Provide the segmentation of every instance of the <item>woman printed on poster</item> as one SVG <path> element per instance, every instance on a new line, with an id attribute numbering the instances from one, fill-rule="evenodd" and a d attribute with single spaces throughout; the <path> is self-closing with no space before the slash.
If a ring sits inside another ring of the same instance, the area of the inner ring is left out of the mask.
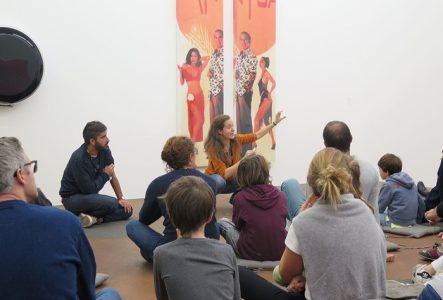
<path id="1" fill-rule="evenodd" d="M 188 89 L 186 98 L 188 111 L 188 128 L 191 139 L 194 142 L 201 142 L 203 138 L 204 110 L 204 95 L 200 84 L 201 74 L 205 68 L 209 61 L 209 56 L 201 57 L 198 48 L 191 48 L 186 55 L 186 62 L 182 65 L 178 65 L 178 69 L 180 74 L 180 82 L 182 86 L 186 80 Z"/>
<path id="2" fill-rule="evenodd" d="M 254 132 L 258 132 L 263 124 L 266 126 L 272 122 L 272 97 L 271 95 L 275 88 L 276 84 L 274 79 L 268 70 L 270 63 L 269 57 L 261 57 L 259 64 L 261 71 L 261 76 L 258 82 L 258 86 L 260 95 L 260 102 L 259 107 L 254 120 Z M 275 150 L 276 144 L 272 128 L 269 132 L 272 142 L 271 150 Z M 271 82 L 271 89 L 268 91 L 267 87 L 269 82 Z M 253 147 L 256 147 L 256 144 L 254 143 Z"/>

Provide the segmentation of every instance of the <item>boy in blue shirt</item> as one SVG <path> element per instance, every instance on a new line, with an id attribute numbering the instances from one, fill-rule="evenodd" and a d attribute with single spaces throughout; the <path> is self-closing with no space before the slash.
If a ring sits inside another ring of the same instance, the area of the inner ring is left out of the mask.
<path id="1" fill-rule="evenodd" d="M 402 163 L 401 159 L 393 154 L 384 154 L 378 162 L 380 176 L 385 182 L 379 193 L 379 205 L 380 221 L 382 226 L 397 227 L 405 227 L 414 225 L 422 220 L 425 209 L 425 204 L 418 192 L 414 181 L 408 174 L 402 171 Z"/>

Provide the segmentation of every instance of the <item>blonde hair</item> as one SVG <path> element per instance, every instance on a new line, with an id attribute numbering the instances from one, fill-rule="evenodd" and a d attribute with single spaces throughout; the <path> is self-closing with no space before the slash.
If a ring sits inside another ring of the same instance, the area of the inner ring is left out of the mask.
<path id="1" fill-rule="evenodd" d="M 360 179 L 359 181 L 360 175 L 360 167 L 358 161 L 349 155 L 345 155 L 348 162 L 348 167 L 350 171 L 352 178 L 351 193 L 355 196 L 353 197 L 361 199 L 362 195 L 362 193 L 360 189 Z"/>
<path id="2" fill-rule="evenodd" d="M 314 194 L 318 197 L 319 200 L 324 200 L 330 203 L 335 208 L 337 204 L 342 203 L 341 194 L 352 192 L 352 178 L 348 163 L 349 161 L 345 154 L 334 148 L 325 148 L 317 153 L 311 161 L 307 178 L 308 183 L 313 189 Z"/>
<path id="3" fill-rule="evenodd" d="M 353 194 L 355 198 L 359 199 L 365 203 L 369 208 L 373 214 L 375 214 L 375 210 L 373 206 L 365 199 L 362 197 L 362 193 L 360 189 L 360 167 L 358 161 L 351 156 L 349 155 L 345 155 L 348 161 L 348 166 L 350 170 L 350 173 L 352 177 L 351 193 Z"/>
<path id="4" fill-rule="evenodd" d="M 375 212 L 374 208 L 363 198 L 360 189 L 360 183 L 359 179 L 360 175 L 360 169 L 358 161 L 337 149 L 328 147 L 322 150 L 316 154 L 311 162 L 307 179 L 308 183 L 313 189 L 314 194 L 318 197 L 318 200 L 324 200 L 330 203 L 335 208 L 337 204 L 342 203 L 341 194 L 352 193 L 354 197 L 359 199 L 365 203 L 373 214 Z"/>

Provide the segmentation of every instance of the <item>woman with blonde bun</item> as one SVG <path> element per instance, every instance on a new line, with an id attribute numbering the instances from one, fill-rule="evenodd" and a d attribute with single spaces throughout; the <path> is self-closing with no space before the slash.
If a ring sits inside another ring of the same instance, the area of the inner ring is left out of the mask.
<path id="1" fill-rule="evenodd" d="M 292 222 L 285 242 L 286 247 L 280 262 L 279 271 L 283 281 L 290 284 L 296 278 L 298 283 L 293 291 L 299 291 L 303 289 L 303 284 L 299 277 L 304 274 L 306 287 L 305 295 L 307 299 L 375 299 L 382 298 L 386 292 L 385 279 L 386 246 L 384 236 L 367 204 L 356 197 L 358 194 L 353 185 L 352 168 L 355 167 L 350 161 L 348 156 L 340 151 L 333 148 L 325 148 L 315 155 L 310 165 L 307 180 L 317 198 L 313 206 L 295 217 Z"/>

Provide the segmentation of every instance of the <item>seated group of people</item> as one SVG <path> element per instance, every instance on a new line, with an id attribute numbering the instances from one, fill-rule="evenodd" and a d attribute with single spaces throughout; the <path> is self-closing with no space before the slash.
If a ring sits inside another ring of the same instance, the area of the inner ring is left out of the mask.
<path id="1" fill-rule="evenodd" d="M 204 174 L 196 169 L 194 143 L 187 137 L 175 136 L 168 139 L 160 156 L 170 171 L 154 180 L 148 186 L 138 220 L 131 220 L 126 226 L 128 237 L 139 247 L 142 257 L 154 264 L 154 280 L 158 299 L 367 299 L 378 299 L 386 295 L 385 274 L 386 252 L 385 238 L 380 226 L 409 226 L 422 221 L 423 216 L 431 222 L 439 222 L 443 204 L 431 197 L 440 196 L 439 182 L 425 200 L 420 197 L 415 183 L 401 169 L 401 161 L 394 155 L 385 155 L 379 160 L 380 175 L 386 182 L 380 192 L 380 202 L 377 196 L 378 173 L 370 164 L 350 155 L 351 133 L 345 123 L 338 121 L 329 122 L 323 132 L 325 147 L 312 158 L 307 177 L 309 199 L 294 178 L 283 182 L 280 190 L 271 184 L 268 161 L 250 150 L 241 158 L 241 144 L 254 142 L 284 119 L 278 112 L 275 121 L 256 133 L 247 135 L 236 134 L 230 116 L 222 115 L 214 119 L 205 142 L 209 165 Z M 30 161 L 16 138 L 0 138 L 0 218 L 2 225 L 2 246 L 0 252 L 3 258 L 0 286 L 7 287 L 4 298 L 69 298 L 73 296 L 82 299 L 120 299 L 116 290 L 105 289 L 96 295 L 94 290 L 95 264 L 94 256 L 82 228 L 105 222 L 128 219 L 132 214 L 132 206 L 124 197 L 114 169 L 114 160 L 108 146 L 107 127 L 100 122 L 92 121 L 83 130 L 84 144 L 72 154 L 62 178 L 60 192 L 64 207 L 73 214 L 53 208 L 46 208 L 25 204 L 38 196 L 33 174 L 37 171 L 37 161 Z M 288 289 L 282 290 L 249 270 L 237 266 L 237 258 L 262 261 L 280 261 L 274 272 L 274 280 Z M 215 219 L 215 194 L 232 192 L 233 219 Z M 108 180 L 117 195 L 113 197 L 98 194 Z M 149 226 L 163 216 L 164 232 L 160 233 Z M 435 272 L 424 265 L 416 273 L 431 278 Z M 425 293 L 437 293 L 434 285 L 427 285 L 420 299 L 428 299 Z M 16 262 L 32 265 L 21 273 L 17 271 Z M 32 281 L 27 289 L 18 289 L 18 281 Z M 229 245 L 217 241 L 221 234 Z"/>

